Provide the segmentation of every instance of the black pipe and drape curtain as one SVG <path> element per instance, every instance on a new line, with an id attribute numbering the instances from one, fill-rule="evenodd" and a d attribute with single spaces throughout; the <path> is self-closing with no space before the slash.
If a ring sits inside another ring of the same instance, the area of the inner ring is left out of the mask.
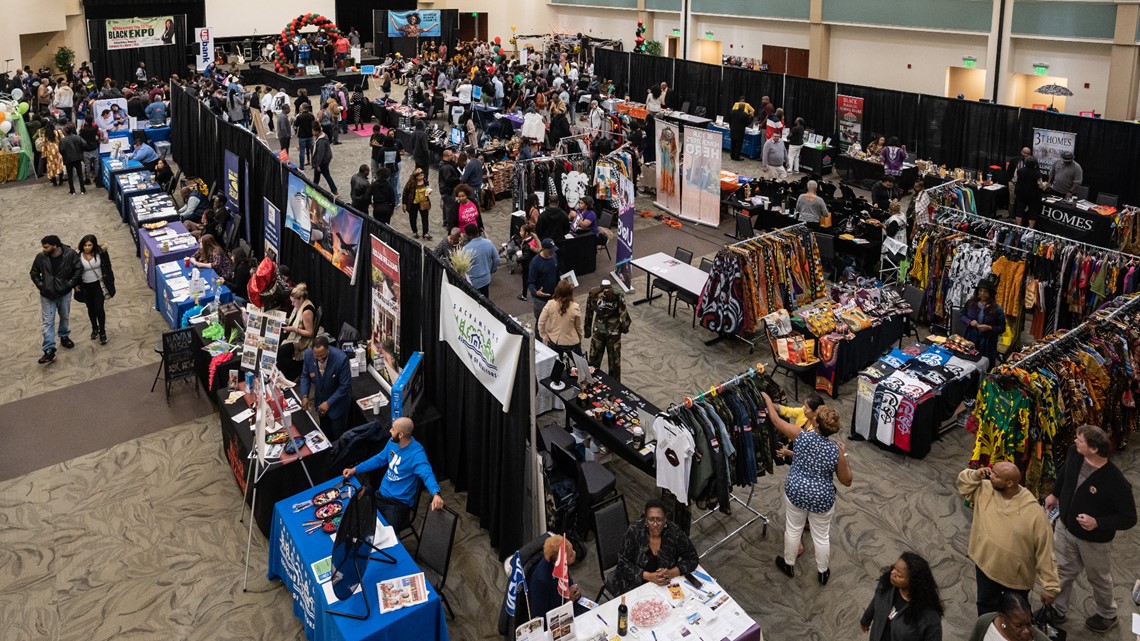
<path id="1" fill-rule="evenodd" d="M 631 54 L 629 73 L 630 78 L 627 90 L 617 95 L 628 94 L 633 102 L 644 102 L 651 86 L 659 86 L 661 82 L 667 82 L 670 87 L 674 87 L 674 58 L 651 56 L 641 54 Z M 672 89 L 667 97 L 667 108 L 678 109 L 681 103 L 673 94 Z"/>
<path id="2" fill-rule="evenodd" d="M 1005 159 L 1014 156 L 1022 145 L 1018 138 L 1019 108 L 923 95 L 919 107 L 918 133 L 920 157 L 927 157 L 950 167 L 984 168 L 995 164 L 1004 166 Z"/>
<path id="3" fill-rule="evenodd" d="M 595 75 L 604 78 L 613 80 L 616 88 L 616 95 L 630 95 L 631 99 L 638 102 L 644 100 L 644 96 L 630 90 L 630 69 L 632 53 L 600 48 L 595 48 L 594 69 Z"/>
<path id="4" fill-rule="evenodd" d="M 188 32 L 186 15 L 173 15 L 175 30 L 175 43 L 169 45 L 109 50 L 107 48 L 106 19 L 87 20 L 88 51 L 89 59 L 98 78 L 110 78 L 125 86 L 135 82 L 135 73 L 139 62 L 144 62 L 148 78 L 167 78 L 175 74 L 184 74 L 188 63 Z"/>
<path id="5" fill-rule="evenodd" d="M 672 108 L 681 108 L 685 102 L 689 103 L 688 113 L 694 113 L 698 107 L 703 107 L 706 111 L 705 117 L 714 118 L 717 114 L 725 115 L 728 111 L 721 111 L 719 103 L 722 81 L 722 66 L 690 61 L 676 60 L 673 77 L 674 81 L 669 92 L 668 101 Z"/>
<path id="6" fill-rule="evenodd" d="M 783 104 L 773 102 L 777 107 L 783 106 L 786 122 L 794 122 L 796 117 L 804 118 L 806 128 L 825 135 L 835 131 L 836 121 L 836 86 L 834 82 L 784 75 Z"/>
<path id="7" fill-rule="evenodd" d="M 916 152 L 917 133 L 919 94 L 845 84 L 838 84 L 836 88 L 837 94 L 863 98 L 862 146 L 866 147 L 873 135 L 885 136 L 888 140 L 892 137 L 898 137 L 901 143 L 911 152 Z"/>
<path id="8" fill-rule="evenodd" d="M 470 375 L 458 356 L 446 345 L 439 341 L 440 290 L 445 279 L 476 300 L 483 297 L 430 252 L 424 258 L 423 289 L 430 294 L 424 298 L 424 336 L 429 345 L 425 345 L 426 383 L 443 418 L 443 433 L 418 435 L 417 439 L 426 439 L 425 449 L 444 461 L 444 473 L 458 491 L 467 493 L 466 511 L 479 517 L 480 526 L 488 531 L 492 545 L 500 551 L 500 560 L 523 545 L 527 444 L 529 434 L 530 382 L 534 375 L 530 343 L 524 330 L 513 319 L 491 304 L 483 305 L 513 334 L 524 336 L 509 411 L 503 413 L 501 404 L 479 381 Z"/>
<path id="9" fill-rule="evenodd" d="M 723 72 L 718 111 L 709 113 L 727 116 L 733 104 L 743 95 L 753 107 L 759 109 L 762 103 L 762 98 L 767 95 L 774 105 L 780 106 L 784 105 L 783 88 L 783 75 L 761 72 L 735 67 L 723 67 Z M 787 120 L 787 111 L 785 107 L 785 115 Z"/>
<path id="10" fill-rule="evenodd" d="M 1137 203 L 1140 198 L 1140 155 L 1136 154 L 1140 146 L 1140 125 L 1130 122 L 1114 121 L 1054 113 L 1038 110 L 1022 109 L 1019 121 L 1019 146 L 1031 146 L 1035 128 L 1074 132 L 1076 136 L 1074 156 L 1083 169 L 1083 184 L 1089 186 L 1093 193 L 1106 192 L 1118 195 L 1121 203 Z"/>

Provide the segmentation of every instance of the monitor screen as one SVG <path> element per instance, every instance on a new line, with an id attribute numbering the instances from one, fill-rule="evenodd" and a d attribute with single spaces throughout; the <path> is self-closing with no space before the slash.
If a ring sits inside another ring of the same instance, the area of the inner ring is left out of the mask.
<path id="1" fill-rule="evenodd" d="M 462 145 L 463 141 L 463 130 L 459 127 L 451 127 L 450 134 L 450 143 L 454 145 Z"/>

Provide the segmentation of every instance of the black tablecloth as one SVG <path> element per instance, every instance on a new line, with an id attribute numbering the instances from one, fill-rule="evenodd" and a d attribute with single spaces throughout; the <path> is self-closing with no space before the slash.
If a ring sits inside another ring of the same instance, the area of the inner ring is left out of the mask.
<path id="1" fill-rule="evenodd" d="M 848 172 L 844 180 L 865 181 L 876 181 L 884 177 L 884 169 L 882 164 L 878 162 L 856 158 L 845 154 L 837 154 L 835 165 L 837 170 Z M 896 180 L 896 187 L 904 191 L 911 190 L 917 177 L 917 168 L 912 166 L 903 168 L 901 176 Z"/>
<path id="2" fill-rule="evenodd" d="M 578 276 L 590 274 L 596 271 L 596 262 L 597 244 L 593 233 L 588 231 L 577 234 L 574 238 L 560 238 L 555 240 L 558 248 L 557 256 L 561 273 L 565 273 L 571 270 Z"/>
<path id="3" fill-rule="evenodd" d="M 887 319 L 879 326 L 856 332 L 852 340 L 844 342 L 839 350 L 836 371 L 837 382 L 848 381 L 860 371 L 871 364 L 897 344 L 903 334 L 905 324 L 903 315 L 896 315 Z"/>
<path id="4" fill-rule="evenodd" d="M 560 391 L 550 390 L 564 401 L 566 421 L 567 427 L 573 422 L 578 428 L 588 433 L 602 445 L 648 475 L 655 477 L 655 454 L 651 452 L 643 455 L 632 446 L 633 436 L 624 426 L 607 427 L 600 421 L 586 414 L 586 408 L 578 405 L 577 395 L 579 391 L 574 381 L 567 375 L 564 379 L 567 384 L 566 389 Z M 621 398 L 626 404 L 642 409 L 650 415 L 656 415 L 660 410 L 599 370 L 594 375 L 596 379 L 608 387 L 610 391 L 609 398 Z M 544 386 L 550 389 L 550 379 L 546 378 L 539 382 Z M 649 427 L 643 424 L 643 429 Z"/>
<path id="5" fill-rule="evenodd" d="M 1007 185 L 1000 185 L 998 189 L 975 188 L 972 190 L 975 196 L 975 201 L 977 214 L 991 218 L 996 217 L 998 209 L 1008 209 L 1009 205 L 1009 193 Z"/>
<path id="6" fill-rule="evenodd" d="M 257 491 L 254 515 L 258 528 L 264 536 L 269 537 L 274 505 L 279 501 L 294 495 L 310 487 L 309 477 L 315 485 L 333 478 L 340 471 L 329 469 L 331 448 L 312 454 L 306 446 L 302 448 L 304 467 L 295 460 L 285 463 L 274 463 L 263 470 L 260 480 L 249 475 L 252 462 L 248 456 L 253 449 L 254 433 L 248 420 L 239 424 L 234 421 L 234 417 L 249 408 L 254 396 L 248 395 L 232 404 L 225 404 L 229 392 L 224 386 L 215 393 L 219 409 L 222 443 L 226 458 L 233 472 L 239 489 L 244 493 L 247 505 L 252 503 L 254 487 Z M 297 411 L 292 414 L 294 436 L 307 434 L 319 428 L 306 412 Z M 284 455 L 282 459 L 295 459 L 293 455 Z"/>
<path id="7" fill-rule="evenodd" d="M 1074 205 L 1059 200 L 1054 202 L 1045 202 L 1037 223 L 1036 229 L 1048 233 L 1106 248 L 1113 248 L 1112 228 L 1115 217 L 1101 215 L 1095 212 L 1082 210 Z"/>
<path id="8" fill-rule="evenodd" d="M 806 173 L 814 173 L 825 176 L 831 173 L 833 168 L 834 162 L 837 155 L 837 150 L 833 147 L 829 147 L 822 149 L 818 149 L 807 146 L 803 146 L 800 153 L 800 169 Z"/>
<path id="9" fill-rule="evenodd" d="M 878 277 L 882 250 L 882 241 L 881 237 L 869 239 L 867 243 L 861 243 L 835 236 L 835 251 L 837 256 L 850 256 L 854 258 L 856 266 L 866 275 Z"/>

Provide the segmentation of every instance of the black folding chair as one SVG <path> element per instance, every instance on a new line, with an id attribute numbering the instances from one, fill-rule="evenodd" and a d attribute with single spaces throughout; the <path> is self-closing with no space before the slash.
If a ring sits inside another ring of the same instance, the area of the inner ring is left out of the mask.
<path id="1" fill-rule="evenodd" d="M 693 313 L 692 328 L 695 329 L 696 312 L 695 308 L 699 298 L 700 294 L 682 290 L 678 290 L 673 305 L 672 315 L 675 319 L 678 303 L 683 302 L 690 306 Z M 711 271 L 712 261 L 703 257 L 699 265 L 699 269 L 707 273 Z"/>
<path id="2" fill-rule="evenodd" d="M 440 596 L 449 615 L 454 619 L 454 614 L 443 589 L 447 578 L 458 520 L 458 514 L 446 506 L 438 510 L 430 510 L 425 517 L 414 560 L 421 569 L 425 571 L 425 576 L 430 580 L 432 575 L 438 576 L 438 582 L 432 581 L 432 586 Z"/>
<path id="3" fill-rule="evenodd" d="M 619 495 L 595 508 L 594 515 L 596 538 L 596 549 L 602 582 L 602 586 L 594 600 L 599 602 L 603 594 L 610 590 L 610 584 L 612 577 L 612 570 L 617 566 L 620 554 L 620 548 L 625 534 L 629 526 L 629 520 L 623 495 Z"/>
<path id="4" fill-rule="evenodd" d="M 673 297 L 677 291 L 676 285 L 662 278 L 658 277 L 653 280 L 651 290 L 659 290 L 663 292 L 667 295 L 667 310 L 673 305 Z M 691 265 L 693 257 L 693 253 L 685 248 L 677 247 L 674 254 L 674 258 Z"/>

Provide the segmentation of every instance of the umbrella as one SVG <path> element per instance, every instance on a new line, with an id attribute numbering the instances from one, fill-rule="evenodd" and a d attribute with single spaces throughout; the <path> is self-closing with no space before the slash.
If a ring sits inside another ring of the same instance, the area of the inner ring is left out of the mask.
<path id="1" fill-rule="evenodd" d="M 1056 96 L 1074 96 L 1073 92 L 1066 87 L 1055 84 L 1048 84 L 1038 88 L 1033 92 L 1045 95 Z M 1053 103 L 1051 99 L 1051 107 Z"/>

